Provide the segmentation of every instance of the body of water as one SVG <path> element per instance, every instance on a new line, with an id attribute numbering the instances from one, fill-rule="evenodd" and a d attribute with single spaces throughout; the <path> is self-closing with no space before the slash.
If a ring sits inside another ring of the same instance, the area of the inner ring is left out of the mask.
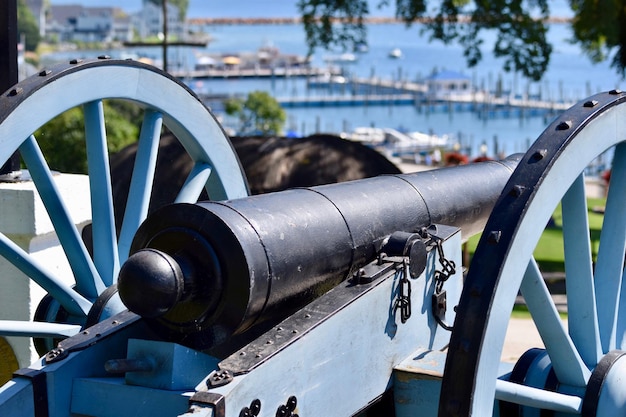
<path id="1" fill-rule="evenodd" d="M 607 62 L 593 65 L 576 44 L 570 43 L 570 27 L 566 24 L 551 24 L 549 35 L 554 50 L 548 70 L 541 82 L 531 82 L 519 75 L 503 72 L 503 60 L 494 57 L 491 52 L 494 34 L 485 34 L 482 61 L 475 68 L 468 68 L 461 47 L 455 44 L 447 45 L 429 40 L 421 31 L 420 25 L 407 26 L 400 24 L 368 25 L 368 52 L 358 55 L 358 61 L 342 65 L 346 73 L 361 77 L 377 77 L 387 79 L 419 80 L 438 70 L 453 70 L 469 76 L 478 88 L 494 90 L 499 79 L 504 89 L 519 95 L 530 93 L 551 100 L 569 101 L 582 99 L 594 93 L 619 87 L 623 80 Z M 550 121 L 546 116 L 500 117 L 485 119 L 473 112 L 447 111 L 429 111 L 409 105 L 371 106 L 356 107 L 289 108 L 286 129 L 301 135 L 307 135 L 317 131 L 334 132 L 349 131 L 361 126 L 386 127 L 454 136 L 474 153 L 484 143 L 492 153 L 498 141 L 500 151 L 507 153 L 522 151 L 540 134 Z M 204 27 L 214 40 L 204 49 L 170 48 L 169 62 L 181 68 L 193 68 L 195 57 L 200 54 L 254 51 L 263 46 L 273 45 L 283 53 L 303 55 L 307 53 L 304 30 L 301 25 L 222 25 Z M 243 95 L 254 90 L 266 90 L 276 97 L 331 93 L 309 90 L 304 79 L 290 78 L 269 80 L 256 79 L 252 80 L 233 79 L 221 80 L 184 80 L 198 93 Z M 296 16 L 295 0 L 235 0 L 231 2 L 204 1 L 190 0 L 190 16 L 213 17 L 243 16 L 247 17 Z M 134 53 L 160 60 L 160 48 L 104 51 L 115 57 Z M 317 50 L 312 57 L 313 66 L 324 67 L 330 52 Z M 567 2 L 559 0 L 551 3 L 553 15 L 563 15 L 568 13 Z M 391 59 L 387 56 L 392 48 L 401 48 L 403 55 L 401 59 Z M 393 12 L 376 9 L 377 0 L 370 0 L 370 8 L 375 11 L 374 15 L 385 15 Z M 73 57 L 95 56 L 103 51 L 76 52 L 69 54 Z M 228 125 L 235 127 L 234 121 L 227 118 L 217 106 L 214 111 Z M 122 7 L 129 9 L 135 3 L 123 1 Z M 83 5 L 97 5 L 97 0 L 93 0 Z"/>
<path id="2" fill-rule="evenodd" d="M 497 81 L 501 78 L 504 89 L 519 95 L 529 93 L 557 101 L 576 101 L 595 93 L 619 87 L 623 79 L 606 63 L 594 65 L 583 55 L 578 47 L 569 42 L 569 26 L 565 24 L 551 25 L 549 37 L 554 46 L 554 51 L 548 71 L 540 82 L 531 82 L 518 74 L 503 72 L 503 61 L 494 57 L 490 50 L 492 39 L 486 39 L 482 62 L 474 68 L 467 68 L 462 49 L 457 45 L 444 45 L 439 42 L 431 42 L 421 33 L 419 25 L 408 28 L 400 24 L 382 24 L 368 26 L 368 52 L 358 55 L 357 61 L 342 66 L 346 72 L 361 77 L 376 77 L 391 79 L 418 80 L 438 70 L 453 70 L 469 76 L 477 87 L 494 90 Z M 324 132 L 348 131 L 360 126 L 386 127 L 454 136 L 475 153 L 481 145 L 486 144 L 490 152 L 494 151 L 496 139 L 500 145 L 498 150 L 507 153 L 522 151 L 542 132 L 550 121 L 546 116 L 500 117 L 485 119 L 473 112 L 428 111 L 408 105 L 383 106 L 289 108 L 287 128 L 300 134 L 310 134 L 320 130 Z M 304 32 L 299 25 L 259 26 L 220 26 L 206 27 L 215 40 L 207 47 L 206 52 L 225 53 L 242 50 L 251 51 L 268 44 L 278 47 L 284 53 L 304 54 L 306 50 Z M 309 90 L 304 79 L 291 78 L 270 80 L 195 80 L 189 82 L 190 86 L 200 93 L 227 94 L 242 94 L 255 90 L 266 90 L 276 97 L 331 93 L 327 91 Z M 314 66 L 324 66 L 328 52 L 316 51 L 313 57 Z M 401 48 L 403 55 L 402 59 L 389 59 L 388 54 L 392 48 Z"/>

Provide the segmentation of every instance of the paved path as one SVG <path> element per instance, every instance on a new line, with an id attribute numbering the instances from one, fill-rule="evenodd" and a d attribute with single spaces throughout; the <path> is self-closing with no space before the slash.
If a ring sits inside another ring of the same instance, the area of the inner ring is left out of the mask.
<path id="1" fill-rule="evenodd" d="M 533 321 L 530 319 L 510 318 L 509 327 L 507 331 L 506 339 L 501 358 L 503 361 L 510 362 L 516 362 L 519 357 L 527 350 L 533 348 L 543 348 L 544 346 L 542 341 L 537 331 Z"/>

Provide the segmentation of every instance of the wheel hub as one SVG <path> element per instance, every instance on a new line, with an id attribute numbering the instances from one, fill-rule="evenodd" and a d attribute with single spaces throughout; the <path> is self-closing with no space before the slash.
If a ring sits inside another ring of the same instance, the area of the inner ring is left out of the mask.
<path id="1" fill-rule="evenodd" d="M 583 401 L 582 412 L 582 416 L 586 417 L 603 416 L 611 416 L 624 415 L 626 412 L 626 391 L 625 387 L 626 377 L 626 351 L 615 350 L 606 354 L 600 361 L 594 370 L 589 380 Z"/>

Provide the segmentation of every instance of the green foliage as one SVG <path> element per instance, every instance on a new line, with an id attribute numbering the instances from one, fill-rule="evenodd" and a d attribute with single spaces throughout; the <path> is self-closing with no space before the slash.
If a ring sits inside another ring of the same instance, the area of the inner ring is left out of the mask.
<path id="1" fill-rule="evenodd" d="M 575 41 L 579 42 L 585 52 L 595 63 L 608 59 L 613 55 L 611 64 L 622 76 L 626 76 L 626 27 L 624 23 L 626 18 L 626 4 L 622 1 L 613 0 L 609 1 L 570 0 L 570 4 L 575 14 L 572 26 Z"/>
<path id="2" fill-rule="evenodd" d="M 51 169 L 69 173 L 87 173 L 86 148 L 83 112 L 81 108 L 73 108 L 52 119 L 39 129 L 35 134 L 44 155 Z M 139 128 L 137 120 L 141 118 L 141 111 L 137 106 L 121 101 L 104 101 L 105 125 L 107 136 L 107 145 L 110 153 L 116 152 L 128 145 L 137 141 Z"/>
<path id="3" fill-rule="evenodd" d="M 35 51 L 40 40 L 40 36 L 37 22 L 27 5 L 25 0 L 18 0 L 17 5 L 18 34 L 19 36 L 23 35 L 25 40 L 25 49 L 28 51 Z"/>
<path id="4" fill-rule="evenodd" d="M 439 40 L 445 43 L 457 42 L 463 47 L 468 66 L 473 67 L 482 59 L 480 47 L 484 41 L 480 34 L 484 31 L 495 31 L 497 35 L 493 50 L 495 56 L 504 58 L 504 69 L 508 71 L 517 71 L 534 80 L 539 80 L 547 69 L 552 49 L 546 38 L 547 28 L 545 21 L 549 15 L 548 0 L 444 0 L 440 2 L 430 2 L 435 6 L 429 10 L 427 0 L 396 0 L 396 17 L 408 24 L 419 21 L 424 22 L 426 31 L 432 40 Z M 318 47 L 328 48 L 338 46 L 344 49 L 353 49 L 357 44 L 365 42 L 366 35 L 363 19 L 369 12 L 366 0 L 299 0 L 298 7 L 303 17 L 303 22 L 310 53 Z M 389 0 L 381 0 L 379 6 L 388 4 Z"/>
<path id="5" fill-rule="evenodd" d="M 232 116 L 238 116 L 240 123 L 239 134 L 268 136 L 273 135 L 280 135 L 284 124 L 286 120 L 286 114 L 277 101 L 268 93 L 264 91 L 254 91 L 249 93 L 245 101 L 235 98 L 227 99 L 224 104 L 226 113 Z"/>

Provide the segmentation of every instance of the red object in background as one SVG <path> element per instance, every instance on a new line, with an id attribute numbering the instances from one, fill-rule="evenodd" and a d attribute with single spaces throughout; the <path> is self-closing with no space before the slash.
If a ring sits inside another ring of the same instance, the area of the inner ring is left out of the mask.
<path id="1" fill-rule="evenodd" d="M 455 152 L 451 153 L 446 154 L 444 159 L 445 161 L 446 166 L 459 165 L 467 164 L 469 162 L 469 158 L 465 155 Z"/>

